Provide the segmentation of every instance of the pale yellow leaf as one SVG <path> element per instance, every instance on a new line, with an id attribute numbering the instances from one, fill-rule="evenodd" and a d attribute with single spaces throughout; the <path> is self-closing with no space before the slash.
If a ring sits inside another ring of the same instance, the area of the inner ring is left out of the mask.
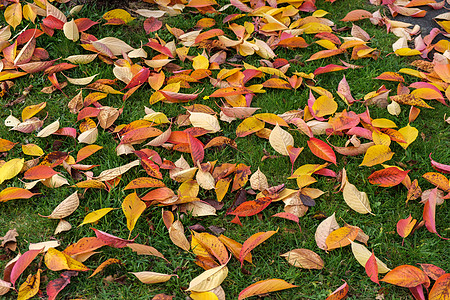
<path id="1" fill-rule="evenodd" d="M 367 195 L 365 192 L 361 192 L 352 184 L 348 182 L 344 184 L 343 193 L 343 197 L 348 206 L 357 212 L 363 214 L 371 213 L 370 203 Z"/>
<path id="2" fill-rule="evenodd" d="M 47 137 L 54 133 L 59 129 L 60 125 L 59 119 L 57 120 L 46 126 L 46 127 L 39 131 L 39 132 L 37 135 L 37 137 Z"/>
<path id="3" fill-rule="evenodd" d="M 167 281 L 173 276 L 179 276 L 175 275 L 165 274 L 147 271 L 143 271 L 145 272 L 131 272 L 131 274 L 135 275 L 140 281 L 146 284 L 150 284 L 166 282 Z"/>
<path id="4" fill-rule="evenodd" d="M 172 242 L 177 246 L 186 251 L 189 251 L 190 247 L 190 244 L 184 234 L 184 227 L 180 221 L 178 220 L 177 220 L 170 226 L 169 231 L 169 236 Z"/>
<path id="5" fill-rule="evenodd" d="M 87 77 L 81 78 L 70 78 L 64 75 L 69 82 L 75 85 L 86 85 L 92 82 L 93 80 L 98 74 L 95 74 L 95 75 Z"/>
<path id="6" fill-rule="evenodd" d="M 66 217 L 70 215 L 77 209 L 79 205 L 79 201 L 78 192 L 75 192 L 69 196 L 60 203 L 53 211 L 49 216 L 42 216 L 52 219 L 61 219 Z"/>
<path id="7" fill-rule="evenodd" d="M 288 150 L 287 149 L 288 146 L 294 146 L 294 139 L 292 135 L 288 132 L 284 130 L 277 124 L 271 132 L 269 137 L 269 141 L 272 147 L 280 154 L 288 156 L 289 154 Z"/>
<path id="8" fill-rule="evenodd" d="M 140 160 L 138 159 L 137 159 L 125 165 L 111 169 L 105 170 L 100 173 L 98 177 L 94 177 L 91 179 L 102 181 L 108 181 L 113 179 L 121 175 L 126 172 L 133 167 L 134 167 L 140 164 Z"/>
<path id="9" fill-rule="evenodd" d="M 135 49 L 123 41 L 117 38 L 113 37 L 106 37 L 96 41 L 92 42 L 92 45 L 100 44 L 104 45 L 110 50 L 113 55 L 121 55 L 123 52 L 126 53 L 131 51 Z"/>
<path id="10" fill-rule="evenodd" d="M 84 55 L 74 55 L 70 56 L 65 59 L 66 60 L 74 64 L 87 64 L 93 61 L 98 55 L 99 54 L 88 54 Z"/>
<path id="11" fill-rule="evenodd" d="M 49 248 L 55 248 L 59 246 L 61 246 L 60 245 L 59 241 L 54 240 L 52 241 L 48 241 L 36 243 L 30 243 L 29 246 L 29 250 L 41 250 L 41 253 L 47 252 Z"/>
<path id="12" fill-rule="evenodd" d="M 80 35 L 79 34 L 78 28 L 74 20 L 72 19 L 71 21 L 67 22 L 63 25 L 63 31 L 66 38 L 73 41 L 74 42 L 78 41 Z"/>
<path id="13" fill-rule="evenodd" d="M 214 178 L 210 172 L 206 172 L 199 169 L 199 170 L 196 175 L 196 180 L 199 186 L 204 189 L 207 190 L 211 190 L 215 188 L 215 182 Z"/>
<path id="14" fill-rule="evenodd" d="M 220 126 L 217 117 L 215 116 L 204 113 L 198 112 L 190 112 L 189 120 L 194 127 L 199 127 L 209 131 L 213 133 L 220 131 Z"/>
<path id="15" fill-rule="evenodd" d="M 204 202 L 198 201 L 194 201 L 182 205 L 183 208 L 193 216 L 195 217 L 216 215 L 216 209 L 212 206 Z"/>
<path id="16" fill-rule="evenodd" d="M 198 276 L 193 279 L 190 283 L 187 291 L 202 292 L 206 292 L 215 288 L 219 286 L 224 280 L 228 274 L 228 269 L 225 264 L 220 266 L 216 267 L 207 270 Z"/>
<path id="17" fill-rule="evenodd" d="M 58 224 L 54 232 L 54 236 L 55 235 L 64 231 L 69 231 L 72 227 L 70 223 L 65 220 L 61 219 L 60 219 Z"/>
<path id="18" fill-rule="evenodd" d="M 81 143 L 92 144 L 96 142 L 98 135 L 98 131 L 97 127 L 95 127 L 85 131 L 79 135 L 77 139 L 78 139 L 79 143 Z"/>
<path id="19" fill-rule="evenodd" d="M 288 263 L 296 267 L 308 269 L 316 269 L 321 270 L 324 266 L 324 262 L 319 255 L 312 251 L 308 249 L 295 249 L 281 255 L 283 257 L 285 257 Z"/>
<path id="20" fill-rule="evenodd" d="M 261 172 L 259 168 L 258 169 L 258 170 L 251 175 L 250 179 L 250 183 L 253 190 L 256 190 L 263 191 L 269 188 L 268 181 L 267 183 L 267 178 L 264 173 Z"/>

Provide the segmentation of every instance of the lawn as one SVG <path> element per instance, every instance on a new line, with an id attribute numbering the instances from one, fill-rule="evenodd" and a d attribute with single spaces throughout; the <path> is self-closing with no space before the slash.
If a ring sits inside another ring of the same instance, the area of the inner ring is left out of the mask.
<path id="1" fill-rule="evenodd" d="M 146 117 L 145 106 L 164 114 L 171 122 L 171 132 L 184 130 L 193 126 L 178 126 L 177 117 L 186 113 L 188 105 L 203 104 L 219 114 L 225 98 L 207 97 L 219 89 L 206 77 L 179 91 L 186 94 L 200 93 L 197 99 L 186 103 L 148 102 L 154 91 L 146 82 L 124 101 L 121 94 L 109 94 L 98 102 L 102 105 L 124 110 L 109 129 L 98 128 L 98 137 L 94 144 L 104 147 L 79 163 L 96 165 L 92 170 L 70 173 L 61 165 L 54 167 L 69 183 L 57 188 L 49 188 L 38 182 L 30 191 L 38 194 L 28 199 L 17 199 L 0 203 L 0 237 L 12 229 L 18 230 L 17 249 L 0 248 L 0 270 L 18 254 L 26 252 L 30 244 L 57 239 L 59 252 L 84 237 L 95 237 L 92 227 L 124 239 L 136 237 L 134 242 L 156 248 L 168 261 L 154 256 L 139 255 L 128 248 L 102 247 L 83 264 L 93 270 L 110 258 L 118 259 L 121 263 L 108 265 L 102 272 L 90 278 L 92 271 L 78 273 L 58 295 L 58 299 L 150 299 L 161 293 L 185 300 L 191 293 L 186 291 L 192 279 L 206 271 L 196 264 L 195 250 L 185 251 L 173 244 L 162 216 L 162 211 L 173 211 L 174 218 L 184 225 L 184 234 L 190 237 L 189 227 L 217 235 L 217 228 L 226 236 L 242 244 L 251 236 L 259 232 L 279 231 L 252 251 L 252 263 L 245 262 L 242 269 L 239 260 L 232 256 L 227 265 L 229 272 L 221 285 L 228 299 L 237 299 L 240 292 L 253 283 L 273 278 L 281 279 L 298 287 L 264 295 L 264 299 L 324 299 L 346 281 L 349 287 L 349 299 L 412 299 L 410 291 L 406 288 L 382 282 L 378 285 L 370 280 L 348 246 L 326 251 L 319 248 L 315 240 L 316 229 L 324 219 L 334 214 L 340 226 L 347 224 L 359 227 L 369 238 L 366 247 L 391 269 L 403 265 L 433 264 L 448 272 L 450 268 L 448 241 L 442 239 L 423 226 L 404 239 L 396 233 L 397 222 L 411 215 L 420 222 L 423 218 L 424 205 L 419 199 L 406 202 L 408 189 L 402 184 L 384 188 L 370 183 L 368 178 L 373 172 L 384 169 L 382 165 L 361 166 L 365 154 L 346 156 L 336 153 L 337 162 L 326 167 L 338 176 L 313 176 L 317 181 L 307 187 L 323 191 L 297 224 L 291 220 L 271 216 L 284 211 L 283 201 L 274 201 L 258 214 L 240 218 L 242 226 L 231 222 L 234 218 L 226 212 L 246 193 L 246 201 L 255 200 L 255 192 L 250 187 L 250 181 L 239 191 L 228 191 L 215 215 L 199 217 L 179 210 L 180 205 L 147 205 L 130 234 L 121 204 L 134 190 L 124 190 L 125 186 L 137 177 L 150 177 L 143 167 L 137 166 L 122 174 L 118 184 L 107 189 L 79 188 L 72 186 L 89 177 L 97 176 L 103 171 L 122 166 L 137 159 L 134 153 L 118 156 L 115 150 L 121 141 L 114 128 Z M 351 51 L 327 58 L 307 61 L 313 54 L 325 49 L 317 43 L 313 33 L 301 35 L 310 46 L 292 49 L 277 47 L 274 51 L 278 57 L 289 61 L 288 77 L 301 72 L 308 74 L 329 64 L 342 65 L 342 61 L 363 67 L 319 74 L 313 80 L 304 78 L 302 85 L 296 89 L 264 88 L 265 93 L 255 93 L 250 106 L 260 108 L 256 113 L 270 113 L 280 115 L 289 111 L 306 109 L 310 91 L 306 84 L 322 88 L 332 93 L 337 107 L 333 114 L 346 110 L 361 114 L 368 109 L 372 119 L 390 119 L 399 129 L 408 125 L 411 106 L 402 104 L 399 115 L 391 115 L 385 107 L 366 106 L 363 97 L 384 85 L 396 96 L 398 82 L 374 79 L 384 72 L 397 72 L 404 68 L 416 69 L 410 63 L 421 58 L 417 55 L 409 57 L 394 55 L 391 45 L 398 39 L 383 26 L 376 26 L 366 19 L 353 22 L 369 33 L 370 39 L 367 45 L 380 54 L 377 58 L 351 59 Z M 428 172 L 438 172 L 431 166 L 429 153 L 435 161 L 448 165 L 450 161 L 450 129 L 445 119 L 450 116 L 448 107 L 434 100 L 426 100 L 434 109 L 420 107 L 420 115 L 410 124 L 419 131 L 418 138 L 405 149 L 392 140 L 390 147 L 395 156 L 383 164 L 408 170 L 411 181 L 417 179 L 422 190 L 435 189 L 434 185 L 421 176 Z M 236 141 L 236 148 L 225 145 L 205 149 L 203 163 L 216 161 L 216 167 L 222 164 L 246 164 L 253 174 L 259 169 L 264 173 L 270 187 L 284 184 L 287 189 L 299 189 L 295 179 L 291 179 L 291 163 L 288 157 L 276 151 L 268 139 L 253 134 L 237 138 L 236 130 L 242 121 L 238 119 L 229 123 L 221 120 L 219 132 L 205 134 L 197 138 L 205 144 L 219 135 Z M 42 71 L 11 80 L 15 83 L 1 99 L 0 119 L 4 121 L 11 115 L 20 118 L 23 108 L 44 102 L 48 105 L 35 116 L 44 121 L 43 128 L 59 119 L 60 127 L 73 127 L 79 135 L 83 120 L 69 110 L 68 104 L 81 90 L 83 97 L 95 91 L 73 84 L 49 94 L 41 91 L 52 84 Z M 165 25 L 188 32 L 203 18 L 213 18 L 228 38 L 235 39 L 235 35 L 222 20 L 229 15 L 243 13 L 232 5 L 220 14 L 201 14 L 194 8 L 186 8 L 182 14 L 161 18 L 163 28 L 147 34 L 144 29 L 145 18 L 126 7 L 136 19 L 121 25 L 105 25 L 104 14 L 117 7 L 87 3 L 73 18 L 88 18 L 99 23 L 86 31 L 97 38 L 116 37 L 136 48 L 157 37 L 167 42 L 176 40 Z M 53 134 L 47 137 L 37 137 L 37 131 L 26 133 L 12 130 L 1 121 L 0 138 L 19 144 L 1 154 L 0 163 L 23 157 L 27 161 L 37 157 L 24 154 L 21 145 L 36 144 L 46 154 L 56 151 L 65 152 L 74 157 L 86 145 L 71 137 Z M 350 37 L 351 22 L 340 21 L 349 12 L 358 8 L 373 12 L 378 9 L 390 17 L 388 9 L 383 6 L 377 7 L 360 0 L 355 1 L 339 0 L 334 3 L 317 1 L 316 8 L 329 12 L 323 17 L 335 22 L 335 34 L 340 37 Z M 56 29 L 52 37 L 45 34 L 36 38 L 36 46 L 48 50 L 48 60 L 92 53 L 66 37 L 63 30 Z M 372 214 L 360 214 L 346 204 L 341 189 L 341 171 L 344 167 L 349 181 L 368 195 Z M 17 290 L 30 274 L 42 270 L 39 289 L 34 298 L 46 297 L 46 284 L 60 276 L 61 271 L 51 271 L 44 262 L 44 254 L 39 254 L 17 280 Z M 98 74 L 94 80 L 116 78 L 112 65 L 98 59 L 63 72 L 68 78 L 82 78 Z M 50 215 L 55 207 L 75 191 L 79 192 L 80 203 L 78 208 L 64 219 L 72 225 L 72 230 L 54 234 L 58 220 L 41 217 Z M 313 154 L 307 143 L 311 139 L 293 124 L 283 129 L 294 138 L 294 147 L 305 147 L 293 165 L 294 171 L 305 164 L 325 164 L 325 160 Z M 300 248 L 312 250 L 322 258 L 324 266 L 321 270 L 300 268 L 290 265 L 281 254 Z M 216 79 L 220 69 L 244 68 L 244 63 L 257 67 L 264 63 L 259 55 L 239 56 L 231 48 L 226 51 L 228 61 L 212 71 L 210 77 Z M 183 155 L 190 166 L 194 166 L 188 146 L 186 153 L 163 147 L 146 146 L 142 143 L 135 143 L 134 150 L 153 149 L 164 159 L 175 162 Z M 435 226 L 442 237 L 450 237 L 450 218 L 448 203 L 447 199 L 436 210 Z M 163 283 L 143 284 L 131 273 L 145 271 L 178 275 Z M 344 74 L 355 99 L 363 99 L 348 106 L 336 93 Z M 342 148 L 351 135 L 341 134 L 315 134 L 316 138 Z M 182 62 L 177 55 L 171 64 L 162 69 L 168 79 L 174 69 L 191 70 L 193 65 L 189 58 Z M 116 208 L 95 223 L 78 226 L 88 213 L 105 208 Z M 22 173 L 0 184 L 0 191 L 10 187 L 24 188 L 26 180 Z M 218 206 L 214 189 L 199 189 L 198 198 Z M 181 184 L 169 177 L 169 171 L 161 168 L 162 182 L 176 193 Z M 24 20 L 12 33 L 11 39 L 24 28 L 36 28 L 32 22 Z M 134 9 L 157 9 L 151 4 L 131 1 L 130 6 Z M 74 5 L 70 3 L 54 4 L 67 16 Z M 402 73 L 405 86 L 420 81 L 417 77 Z M 262 84 L 272 76 L 266 74 L 261 78 L 253 78 L 249 85 Z M 193 46 L 187 54 L 192 58 L 202 54 L 203 49 Z M 29 86 L 33 86 L 23 101 L 10 105 Z M 246 15 L 233 21 L 240 25 L 255 20 Z M 140 198 L 155 188 L 140 188 L 135 191 Z M 144 47 L 149 59 L 161 53 L 148 47 Z M 117 81 L 113 88 L 126 92 L 125 83 Z M 148 67 L 142 58 L 132 58 L 133 63 Z M 17 297 L 17 291 L 12 290 L 3 297 L 7 299 Z M 60 84 L 67 80 L 59 71 L 56 76 Z M 156 126 L 163 131 L 169 130 L 169 123 Z M 103 59 L 120 64 L 121 54 L 115 59 Z M 254 33 L 255 38 L 267 40 L 265 35 Z M 440 188 L 450 190 L 448 179 Z M 310 16 L 312 12 L 300 12 L 300 17 Z M 42 23 L 42 17 L 38 16 L 35 24 Z M 267 123 L 265 127 L 274 130 L 274 125 Z M 228 3 L 219 1 L 218 9 Z M 207 55 L 212 56 L 218 49 L 214 49 Z M 370 141 L 360 137 L 362 144 Z M 2 15 L 0 24 L 6 24 Z"/>

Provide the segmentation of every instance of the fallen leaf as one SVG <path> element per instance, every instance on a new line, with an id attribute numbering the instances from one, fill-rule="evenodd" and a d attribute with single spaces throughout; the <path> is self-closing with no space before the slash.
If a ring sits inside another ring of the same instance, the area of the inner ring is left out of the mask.
<path id="1" fill-rule="evenodd" d="M 283 257 L 285 257 L 288 263 L 296 267 L 308 269 L 316 269 L 321 270 L 324 266 L 324 262 L 319 255 L 312 251 L 307 249 L 295 249 L 281 255 Z"/>
<path id="2" fill-rule="evenodd" d="M 285 281 L 281 279 L 269 279 L 265 280 L 259 281 L 247 287 L 239 293 L 238 299 L 241 300 L 252 296 L 264 294 L 271 292 L 278 291 L 286 289 L 298 287 L 298 286 L 290 284 Z"/>

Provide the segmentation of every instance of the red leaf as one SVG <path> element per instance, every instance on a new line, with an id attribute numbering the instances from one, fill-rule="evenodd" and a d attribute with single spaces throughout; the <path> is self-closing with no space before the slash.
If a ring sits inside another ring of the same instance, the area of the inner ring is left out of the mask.
<path id="1" fill-rule="evenodd" d="M 10 281 L 14 286 L 16 281 L 23 272 L 36 257 L 41 251 L 43 249 L 40 249 L 36 250 L 30 250 L 21 255 L 17 261 L 15 263 L 11 271 L 10 277 Z"/>
<path id="2" fill-rule="evenodd" d="M 192 159 L 195 165 L 199 162 L 201 163 L 203 161 L 204 157 L 204 147 L 202 143 L 196 138 L 189 134 L 187 134 L 189 147 Z"/>
<path id="3" fill-rule="evenodd" d="M 32 37 L 36 38 L 44 34 L 42 31 L 36 28 L 37 29 L 28 29 L 24 31 L 16 38 L 17 46 L 27 43 Z"/>
<path id="4" fill-rule="evenodd" d="M 56 18 L 53 16 L 50 15 L 48 16 L 42 20 L 43 24 L 44 25 L 49 28 L 51 29 L 55 29 L 59 30 L 63 29 L 64 24 L 65 23 L 60 20 Z"/>
<path id="5" fill-rule="evenodd" d="M 147 81 L 150 74 L 150 70 L 149 69 L 144 67 L 137 73 L 133 77 L 124 89 L 129 89 L 142 84 L 146 82 Z"/>
<path id="6" fill-rule="evenodd" d="M 67 63 L 61 63 L 50 67 L 46 69 L 45 69 L 44 73 L 50 75 L 50 74 L 59 72 L 71 69 L 76 67 L 78 66 L 73 64 Z"/>
<path id="7" fill-rule="evenodd" d="M 172 92 L 168 91 L 163 91 L 162 90 L 158 91 L 160 93 L 165 97 L 168 102 L 176 103 L 183 102 L 188 102 L 193 100 L 197 98 L 198 96 L 198 94 L 188 94 Z"/>
<path id="8" fill-rule="evenodd" d="M 376 259 L 374 254 L 372 250 L 372 253 L 365 265 L 365 270 L 367 275 L 369 276 L 370 280 L 378 284 L 379 286 L 378 273 L 378 267 Z"/>
<path id="9" fill-rule="evenodd" d="M 278 232 L 278 229 L 275 231 L 259 232 L 249 237 L 244 243 L 241 249 L 239 256 L 239 260 L 241 263 L 241 267 L 242 267 L 245 257 L 256 247 L 265 241 L 273 235 Z"/>
<path id="10" fill-rule="evenodd" d="M 339 71 L 343 70 L 348 69 L 348 67 L 332 64 L 330 64 L 323 67 L 320 67 L 318 68 L 313 72 L 315 76 L 319 75 L 320 74 L 326 73 Z"/>
<path id="11" fill-rule="evenodd" d="M 74 21 L 77 26 L 79 32 L 82 32 L 87 30 L 91 27 L 100 23 L 93 21 L 88 18 L 79 18 Z"/>
<path id="12" fill-rule="evenodd" d="M 48 300 L 55 300 L 59 292 L 65 288 L 70 282 L 70 278 L 73 276 L 77 276 L 79 272 L 73 271 L 66 271 L 60 274 L 61 278 L 58 278 L 49 282 L 46 288 L 46 291 L 48 296 Z"/>
<path id="13" fill-rule="evenodd" d="M 159 169 L 159 166 L 152 161 L 151 159 L 144 157 L 142 158 L 141 159 L 141 164 L 144 169 L 148 175 L 154 177 L 158 179 L 163 179 L 162 175 Z"/>
<path id="14" fill-rule="evenodd" d="M 38 165 L 27 170 L 24 174 L 24 179 L 32 180 L 45 179 L 52 177 L 54 175 L 59 174 L 59 172 L 54 171 L 51 167 L 44 165 Z"/>
<path id="15" fill-rule="evenodd" d="M 291 213 L 285 212 L 282 212 L 272 215 L 272 217 L 277 217 L 282 218 L 296 222 L 298 224 L 300 231 L 301 229 L 301 228 L 299 224 L 299 217 Z"/>
<path id="16" fill-rule="evenodd" d="M 243 203 L 236 207 L 234 211 L 233 211 L 228 214 L 235 215 L 241 217 L 243 217 L 255 215 L 263 210 L 272 202 L 272 198 L 268 197 L 263 197 L 254 200 L 250 200 Z"/>
<path id="17" fill-rule="evenodd" d="M 291 164 L 291 175 L 293 172 L 294 164 L 296 160 L 304 148 L 303 147 L 299 148 L 296 148 L 288 144 L 287 149 L 289 156 Z"/>
<path id="18" fill-rule="evenodd" d="M 440 277 L 446 273 L 443 269 L 432 264 L 419 264 L 423 270 L 431 279 L 436 280 Z"/>
<path id="19" fill-rule="evenodd" d="M 436 162 L 431 157 L 432 152 L 431 154 L 430 152 L 429 157 L 430 158 L 432 167 L 437 171 L 447 174 L 450 174 L 450 165 L 448 165 Z"/>
<path id="20" fill-rule="evenodd" d="M 384 169 L 377 171 L 376 171 L 369 176 L 368 179 L 371 184 L 377 184 L 382 187 L 390 187 L 395 186 L 401 183 L 406 176 L 408 174 L 409 170 L 405 171 L 401 171 L 399 168 L 395 167 L 390 167 L 385 169 Z"/>
<path id="21" fill-rule="evenodd" d="M 326 143 L 321 140 L 312 137 L 309 141 L 307 141 L 308 146 L 313 154 L 320 158 L 333 163 L 336 165 L 336 157 L 334 152 L 330 146 Z"/>
<path id="22" fill-rule="evenodd" d="M 168 56 L 168 57 L 173 58 L 173 56 L 171 52 L 167 47 L 163 46 L 160 44 L 151 40 L 149 40 L 149 42 L 144 46 L 147 46 L 151 48 L 156 51 Z"/>
<path id="23" fill-rule="evenodd" d="M 326 298 L 326 300 L 338 300 L 346 298 L 349 288 L 348 284 L 344 281 L 344 284 L 342 285 Z"/>
<path id="24" fill-rule="evenodd" d="M 146 34 L 150 34 L 148 33 L 153 32 L 159 30 L 162 26 L 163 23 L 157 19 L 153 17 L 150 17 L 145 20 L 143 25 L 145 30 Z"/>
<path id="25" fill-rule="evenodd" d="M 425 221 L 425 225 L 429 232 L 437 234 L 440 238 L 447 240 L 449 239 L 443 237 L 438 234 L 435 225 L 435 210 L 436 206 L 437 190 L 437 186 L 436 188 L 432 190 L 429 197 L 427 202 L 425 204 L 423 212 L 423 220 Z"/>
<path id="26" fill-rule="evenodd" d="M 131 240 L 126 240 L 107 233 L 96 229 L 91 227 L 90 229 L 94 230 L 95 233 L 97 238 L 105 242 L 110 246 L 116 248 L 123 248 L 127 246 L 127 244 L 134 243 L 134 241 L 136 237 Z"/>
<path id="27" fill-rule="evenodd" d="M 423 286 L 421 283 L 420 285 L 413 287 L 408 288 L 413 295 L 414 299 L 419 300 L 426 300 L 423 290 Z M 430 299 L 432 299 L 431 297 Z"/>

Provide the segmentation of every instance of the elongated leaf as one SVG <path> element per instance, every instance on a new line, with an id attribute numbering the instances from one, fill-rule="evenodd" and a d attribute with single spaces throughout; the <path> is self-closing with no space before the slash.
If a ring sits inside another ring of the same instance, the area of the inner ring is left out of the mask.
<path id="1" fill-rule="evenodd" d="M 448 299 L 448 298 L 450 294 L 450 272 L 439 277 L 436 281 L 431 290 L 429 294 L 429 300 L 443 300 Z"/>
<path id="2" fill-rule="evenodd" d="M 384 278 L 379 281 L 381 281 L 399 286 L 408 288 L 417 286 L 423 283 L 427 288 L 430 284 L 430 281 L 427 275 L 423 271 L 416 267 L 409 265 L 402 265 L 395 268 L 386 274 Z"/>
<path id="3" fill-rule="evenodd" d="M 148 284 L 160 283 L 168 281 L 171 277 L 175 276 L 179 277 L 176 275 L 165 274 L 147 271 L 143 271 L 145 272 L 132 272 L 130 273 L 134 275 L 142 282 Z"/>
<path id="4" fill-rule="evenodd" d="M 146 206 L 144 202 L 138 197 L 136 193 L 133 193 L 126 196 L 122 204 L 122 209 L 126 217 L 127 221 L 127 227 L 131 233 L 138 219 L 142 213 L 146 208 Z"/>
<path id="5" fill-rule="evenodd" d="M 37 250 L 30 250 L 22 254 L 19 258 L 15 263 L 11 271 L 10 276 L 10 281 L 13 285 L 14 286 L 16 281 L 23 272 L 30 264 L 36 257 L 41 251 L 41 249 Z"/>
<path id="6" fill-rule="evenodd" d="M 195 278 L 191 281 L 187 290 L 197 292 L 205 292 L 213 289 L 217 287 L 224 281 L 228 274 L 228 269 L 225 264 L 220 266 L 207 270 Z"/>
<path id="7" fill-rule="evenodd" d="M 326 239 L 327 250 L 330 250 L 347 246 L 348 245 L 354 240 L 355 240 L 358 234 L 358 229 L 354 227 L 342 227 L 340 228 L 335 230 L 330 233 Z"/>
<path id="8" fill-rule="evenodd" d="M 313 154 L 320 158 L 333 163 L 336 165 L 336 157 L 334 152 L 330 146 L 326 143 L 321 140 L 317 139 L 318 138 L 311 137 L 309 141 L 307 141 L 308 146 Z"/>
<path id="9" fill-rule="evenodd" d="M 321 270 L 324 266 L 324 262 L 319 255 L 312 251 L 307 249 L 295 249 L 281 255 L 283 257 L 285 257 L 288 263 L 296 267 L 308 269 L 316 269 Z"/>
<path id="10" fill-rule="evenodd" d="M 241 267 L 243 264 L 244 258 L 256 247 L 265 241 L 273 235 L 278 232 L 278 229 L 275 231 L 259 232 L 249 237 L 244 243 L 240 252 L 239 256 L 239 260 L 241 263 Z"/>
<path id="11" fill-rule="evenodd" d="M 249 286 L 240 292 L 238 299 L 241 300 L 252 296 L 259 295 L 282 290 L 298 287 L 298 286 L 290 284 L 285 281 L 281 279 L 269 279 L 265 280 L 259 281 Z"/>
<path id="12" fill-rule="evenodd" d="M 101 218 L 107 214 L 111 211 L 115 209 L 116 208 L 104 208 L 92 212 L 86 215 L 82 222 L 79 226 L 90 223 L 94 223 L 101 219 Z"/>

